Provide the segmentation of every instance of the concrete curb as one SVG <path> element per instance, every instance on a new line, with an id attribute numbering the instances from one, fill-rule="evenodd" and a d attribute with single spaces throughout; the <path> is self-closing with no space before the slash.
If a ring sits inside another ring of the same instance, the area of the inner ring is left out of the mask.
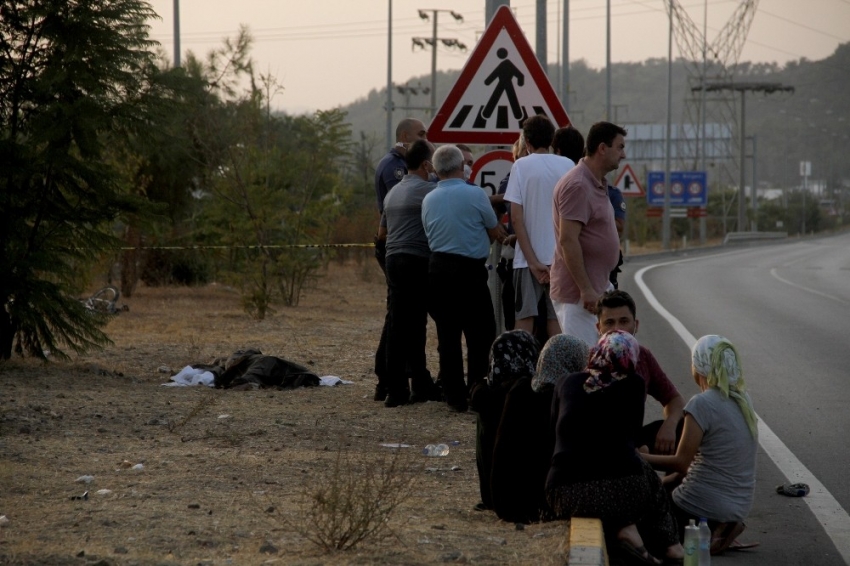
<path id="1" fill-rule="evenodd" d="M 574 517 L 570 521 L 567 564 L 571 566 L 609 566 L 608 558 L 602 525 L 600 519 Z"/>

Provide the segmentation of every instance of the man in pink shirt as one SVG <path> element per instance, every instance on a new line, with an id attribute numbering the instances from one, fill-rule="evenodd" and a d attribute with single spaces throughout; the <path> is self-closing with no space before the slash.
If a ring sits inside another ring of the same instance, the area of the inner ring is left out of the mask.
<path id="1" fill-rule="evenodd" d="M 638 445 L 647 445 L 652 454 L 674 454 L 680 437 L 683 424 L 685 401 L 675 386 L 666 375 L 649 349 L 641 345 L 636 371 L 644 380 L 646 386 L 645 393 L 658 401 L 663 407 L 664 420 L 647 424 L 643 428 Z M 637 336 L 639 321 L 636 317 L 636 305 L 633 298 L 627 292 L 620 290 L 613 290 L 603 294 L 597 305 L 597 328 L 600 336 L 613 330 L 621 330 Z"/>
<path id="2" fill-rule="evenodd" d="M 591 346 L 597 342 L 596 315 L 597 301 L 604 292 L 612 287 L 607 277 L 619 261 L 619 239 L 612 209 L 607 192 L 606 174 L 617 169 L 621 160 L 625 158 L 625 129 L 608 122 L 598 122 L 591 127 L 586 139 L 587 155 L 557 183 L 553 196 L 553 219 L 557 245 L 550 275 L 550 294 L 562 332 L 580 338 Z"/>

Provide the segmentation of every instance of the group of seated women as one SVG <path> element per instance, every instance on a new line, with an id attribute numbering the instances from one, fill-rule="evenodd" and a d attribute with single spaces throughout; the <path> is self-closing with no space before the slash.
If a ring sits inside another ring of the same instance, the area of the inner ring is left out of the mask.
<path id="1" fill-rule="evenodd" d="M 744 546 L 735 541 L 753 504 L 757 442 L 757 419 L 745 387 L 738 352 L 728 340 L 717 335 L 703 336 L 692 349 L 692 374 L 701 393 L 693 396 L 685 407 L 684 427 L 674 455 L 657 455 L 638 445 L 644 417 L 645 382 L 635 371 L 640 346 L 631 334 L 616 329 L 603 335 L 589 351 L 583 341 L 568 335 L 554 335 L 540 352 L 532 335 L 517 330 L 504 333 L 493 344 L 489 380 L 472 391 L 472 406 L 478 412 L 477 457 L 482 501 L 477 508 L 494 510 L 502 520 L 525 523 L 574 517 L 600 518 L 610 547 L 629 564 L 680 564 L 685 556 L 681 543 L 689 519 L 706 518 L 713 533 L 712 554 Z"/>

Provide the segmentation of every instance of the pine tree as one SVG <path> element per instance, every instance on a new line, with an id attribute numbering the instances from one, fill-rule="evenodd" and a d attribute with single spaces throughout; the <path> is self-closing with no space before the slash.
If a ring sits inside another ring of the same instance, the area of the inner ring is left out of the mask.
<path id="1" fill-rule="evenodd" d="M 47 350 L 57 357 L 67 357 L 66 349 L 78 353 L 108 344 L 108 338 L 101 328 L 104 320 L 88 313 L 74 295 L 80 288 L 86 265 L 116 243 L 110 229 L 120 215 L 138 212 L 143 200 L 134 195 L 106 151 L 149 126 L 164 93 L 151 77 L 156 73 L 146 21 L 156 15 L 148 3 L 138 0 L 0 0 L 0 306 L 0 359 L 8 359 L 14 351 L 43 358 Z"/>

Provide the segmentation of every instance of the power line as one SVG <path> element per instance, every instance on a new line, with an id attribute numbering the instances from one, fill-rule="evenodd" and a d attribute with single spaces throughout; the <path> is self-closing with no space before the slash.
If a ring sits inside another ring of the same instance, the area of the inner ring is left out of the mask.
<path id="1" fill-rule="evenodd" d="M 848 41 L 848 38 L 839 37 L 828 32 L 823 31 L 801 23 L 770 12 L 761 8 L 758 12 L 766 14 L 775 18 L 797 26 L 820 34 L 843 42 Z"/>

